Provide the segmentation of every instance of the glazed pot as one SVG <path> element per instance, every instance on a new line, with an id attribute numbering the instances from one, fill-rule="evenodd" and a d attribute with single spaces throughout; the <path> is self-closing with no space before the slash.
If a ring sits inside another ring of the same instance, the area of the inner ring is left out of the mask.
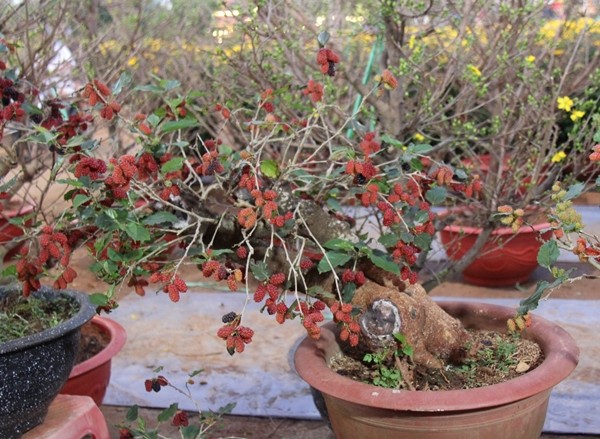
<path id="1" fill-rule="evenodd" d="M 474 389 L 441 391 L 414 391 L 387 389 L 355 381 L 336 373 L 328 367 L 329 359 L 341 351 L 336 337 L 338 330 L 334 323 L 323 325 L 320 340 L 305 338 L 295 352 L 295 366 L 298 373 L 309 385 L 322 393 L 333 430 L 338 439 L 380 438 L 393 439 L 536 439 L 540 436 L 546 415 L 548 400 L 552 388 L 567 377 L 578 364 L 579 351 L 573 339 L 560 327 L 538 316 L 533 316 L 531 325 L 523 335 L 537 342 L 544 353 L 544 362 L 533 370 L 515 379 L 499 384 Z M 461 320 L 465 327 L 504 331 L 507 319 L 514 316 L 514 309 L 497 305 L 461 302 L 442 302 L 441 306 L 451 315 Z"/>
<path id="2" fill-rule="evenodd" d="M 102 403 L 110 380 L 112 359 L 123 347 L 126 341 L 126 333 L 124 328 L 118 323 L 111 319 L 95 316 L 91 322 L 100 332 L 107 334 L 110 340 L 103 350 L 92 357 L 74 366 L 65 385 L 60 391 L 61 394 L 90 396 L 99 407 Z"/>
<path id="3" fill-rule="evenodd" d="M 80 327 L 92 318 L 95 312 L 86 294 L 70 291 L 61 291 L 43 287 L 31 295 L 35 297 L 50 299 L 62 296 L 68 298 L 79 305 L 79 311 L 74 316 L 50 329 L 31 335 L 0 344 L 0 428 L 0 438 L 5 439 L 20 438 L 22 434 L 43 422 L 50 404 L 66 381 L 74 364 L 80 336 Z M 21 292 L 13 288 L 2 287 L 0 291 L 0 297 Z"/>
<path id="4" fill-rule="evenodd" d="M 510 227 L 499 228 L 493 231 L 490 238 L 474 261 L 462 272 L 464 280 L 472 285 L 495 287 L 510 286 L 527 281 L 533 272 L 538 267 L 537 256 L 540 248 L 544 241 L 550 239 L 552 233 L 549 223 L 542 223 L 531 226 L 522 226 L 516 234 Z M 452 260 L 459 262 L 475 243 L 482 229 L 457 225 L 449 225 L 440 230 L 440 238 L 448 256 Z"/>

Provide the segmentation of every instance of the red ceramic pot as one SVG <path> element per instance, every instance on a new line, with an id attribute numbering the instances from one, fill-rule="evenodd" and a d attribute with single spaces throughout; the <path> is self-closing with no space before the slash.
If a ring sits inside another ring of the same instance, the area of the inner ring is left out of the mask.
<path id="1" fill-rule="evenodd" d="M 334 323 L 323 325 L 320 340 L 304 339 L 295 352 L 295 366 L 298 373 L 308 384 L 322 393 L 333 431 L 338 439 L 369 438 L 404 439 L 538 439 L 542 431 L 551 390 L 571 373 L 578 363 L 579 350 L 571 336 L 560 327 L 538 316 L 533 316 L 531 327 L 524 332 L 524 336 L 538 342 L 544 354 L 544 362 L 533 370 L 515 379 L 499 384 L 474 389 L 443 391 L 413 391 L 389 389 L 358 382 L 338 374 L 328 367 L 329 359 L 341 351 L 337 338 L 338 329 Z M 515 309 L 496 305 L 462 302 L 444 302 L 440 305 L 451 315 L 461 320 L 465 327 L 505 331 L 507 319 L 514 316 Z"/>
<path id="2" fill-rule="evenodd" d="M 67 382 L 61 390 L 60 394 L 79 395 L 90 396 L 99 407 L 102 403 L 110 380 L 111 370 L 111 360 L 122 348 L 126 341 L 126 333 L 124 328 L 119 324 L 111 319 L 95 316 L 92 322 L 100 331 L 109 335 L 110 340 L 107 346 L 97 354 L 87 360 L 75 365 L 71 373 Z"/>
<path id="3" fill-rule="evenodd" d="M 8 247 L 4 256 L 4 261 L 6 262 L 13 258 L 19 251 L 23 244 L 15 240 L 23 235 L 23 230 L 18 226 L 10 223 L 10 220 L 17 217 L 24 216 L 33 212 L 34 206 L 20 203 L 18 208 L 12 208 L 15 203 L 5 205 L 3 210 L 0 213 L 0 244 Z M 24 225 L 28 225 L 32 224 L 31 220 L 27 220 Z"/>
<path id="4" fill-rule="evenodd" d="M 544 241 L 550 239 L 552 233 L 548 222 L 531 226 L 524 226 L 516 233 L 509 227 L 494 230 L 489 240 L 483 247 L 480 254 L 462 273 L 464 280 L 473 285 L 495 287 L 508 286 L 527 281 L 534 270 L 538 267 L 537 256 L 539 250 Z M 483 229 L 454 225 L 449 225 L 442 229 L 440 233 L 441 240 L 448 256 L 451 260 L 460 261 L 474 244 Z"/>

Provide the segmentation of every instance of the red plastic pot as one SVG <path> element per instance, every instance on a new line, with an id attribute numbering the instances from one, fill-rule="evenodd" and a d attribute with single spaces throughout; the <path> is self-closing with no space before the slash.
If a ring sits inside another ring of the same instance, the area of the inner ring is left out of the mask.
<path id="1" fill-rule="evenodd" d="M 532 226 L 523 226 L 516 234 L 510 227 L 493 230 L 491 237 L 483 247 L 480 254 L 462 273 L 465 281 L 474 285 L 494 287 L 508 286 L 527 281 L 533 272 L 538 267 L 537 254 L 543 242 L 551 237 L 550 223 L 542 223 Z M 441 240 L 448 256 L 452 260 L 457 261 L 461 260 L 474 244 L 482 230 L 478 228 L 454 225 L 449 225 L 442 229 L 440 233 Z"/>
<path id="2" fill-rule="evenodd" d="M 337 338 L 338 329 L 334 323 L 323 325 L 319 341 L 307 338 L 302 341 L 295 353 L 295 368 L 303 380 L 322 393 L 333 431 L 338 439 L 362 438 L 411 439 L 538 439 L 542 431 L 551 390 L 574 370 L 578 362 L 579 351 L 572 337 L 560 327 L 538 316 L 533 316 L 531 327 L 525 331 L 524 336 L 538 342 L 544 354 L 544 362 L 533 370 L 515 379 L 503 383 L 474 389 L 443 391 L 415 391 L 388 389 L 358 382 L 338 374 L 328 367 L 329 360 L 341 351 Z M 440 305 L 451 315 L 461 320 L 465 327 L 502 331 L 506 330 L 506 320 L 514 315 L 515 309 L 496 305 L 462 302 L 444 302 Z"/>
<path id="3" fill-rule="evenodd" d="M 126 333 L 124 328 L 118 323 L 110 319 L 97 316 L 91 321 L 100 331 L 109 335 L 110 340 L 107 346 L 97 354 L 87 360 L 75 365 L 71 373 L 67 382 L 61 390 L 61 394 L 90 396 L 99 407 L 101 405 L 110 381 L 112 359 L 123 347 L 126 341 Z"/>
<path id="4" fill-rule="evenodd" d="M 10 223 L 10 220 L 18 217 L 27 215 L 33 212 L 34 206 L 20 203 L 18 208 L 11 208 L 17 203 L 10 203 L 3 206 L 5 208 L 0 213 L 0 243 L 4 246 L 8 247 L 4 256 L 4 260 L 5 262 L 13 258 L 19 251 L 23 244 L 15 240 L 24 235 L 23 230 L 18 226 Z M 31 225 L 31 220 L 27 220 L 24 225 Z"/>

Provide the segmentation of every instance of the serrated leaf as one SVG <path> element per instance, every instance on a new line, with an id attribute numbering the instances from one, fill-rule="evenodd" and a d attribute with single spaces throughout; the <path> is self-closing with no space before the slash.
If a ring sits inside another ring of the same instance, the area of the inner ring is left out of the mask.
<path id="1" fill-rule="evenodd" d="M 581 182 L 580 182 L 570 186 L 565 196 L 565 200 L 570 200 L 575 198 L 580 195 L 585 187 L 585 183 Z"/>
<path id="2" fill-rule="evenodd" d="M 171 159 L 165 163 L 161 166 L 161 173 L 164 174 L 177 171 L 181 169 L 183 165 L 184 159 L 181 157 L 176 157 Z"/>
<path id="3" fill-rule="evenodd" d="M 350 261 L 352 258 L 351 254 L 334 252 L 326 252 L 325 256 L 322 258 L 317 267 L 319 273 L 323 273 L 331 271 L 335 267 L 343 265 Z"/>
<path id="4" fill-rule="evenodd" d="M 279 175 L 279 168 L 277 163 L 273 160 L 265 160 L 261 162 L 260 167 L 261 172 L 267 177 L 272 178 L 277 178 Z"/>
<path id="5" fill-rule="evenodd" d="M 446 188 L 440 186 L 429 189 L 426 194 L 425 197 L 432 205 L 436 205 L 441 204 L 446 200 L 448 192 L 447 192 Z"/>
<path id="6" fill-rule="evenodd" d="M 354 249 L 354 244 L 346 240 L 338 239 L 340 238 L 336 238 L 330 240 L 323 244 L 323 247 L 327 249 L 334 250 L 353 251 Z"/>
<path id="7" fill-rule="evenodd" d="M 178 403 L 173 403 L 167 408 L 162 411 L 157 417 L 157 421 L 160 422 L 164 422 L 169 420 L 174 417 L 178 409 Z"/>
<path id="8" fill-rule="evenodd" d="M 264 281 L 268 279 L 269 277 L 269 272 L 268 267 L 264 261 L 260 261 L 260 262 L 250 265 L 250 269 L 255 279 L 259 281 Z"/>
<path id="9" fill-rule="evenodd" d="M 394 247 L 399 240 L 399 238 L 396 234 L 392 233 L 382 234 L 378 239 L 378 242 L 382 244 L 383 246 L 387 248 Z"/>
<path id="10" fill-rule="evenodd" d="M 73 199 L 73 206 L 74 208 L 78 208 L 79 207 L 85 203 L 90 200 L 90 197 L 86 195 L 81 194 L 77 194 Z"/>
<path id="11" fill-rule="evenodd" d="M 156 212 L 143 219 L 142 223 L 145 225 L 149 225 L 170 224 L 177 223 L 178 219 L 173 213 L 169 212 Z"/>
<path id="12" fill-rule="evenodd" d="M 161 132 L 164 134 L 168 133 L 182 129 L 194 128 L 200 126 L 198 120 L 191 118 L 186 118 L 178 120 L 170 121 L 164 123 L 161 128 Z"/>
<path id="13" fill-rule="evenodd" d="M 382 252 L 378 251 L 374 251 L 369 257 L 369 258 L 374 265 L 386 271 L 399 275 L 400 271 L 398 264 L 393 261 L 390 256 Z"/>
<path id="14" fill-rule="evenodd" d="M 351 303 L 357 288 L 355 283 L 354 282 L 350 282 L 345 284 L 342 290 L 342 299 L 344 303 Z"/>
<path id="15" fill-rule="evenodd" d="M 417 235 L 414 237 L 414 244 L 420 249 L 425 251 L 430 249 L 433 238 L 432 236 L 426 233 L 422 233 Z"/>
<path id="16" fill-rule="evenodd" d="M 538 252 L 537 259 L 538 263 L 542 266 L 548 268 L 554 264 L 558 259 L 560 252 L 557 242 L 554 240 L 549 240 L 543 244 L 540 248 Z"/>
<path id="17" fill-rule="evenodd" d="M 88 296 L 91 303 L 93 305 L 97 307 L 102 307 L 108 305 L 109 298 L 104 294 L 100 293 L 93 293 Z"/>
<path id="18" fill-rule="evenodd" d="M 138 417 L 138 414 L 139 408 L 137 405 L 133 405 L 127 410 L 126 415 L 126 421 L 130 422 L 134 422 Z"/>
<path id="19" fill-rule="evenodd" d="M 148 242 L 151 238 L 149 231 L 141 225 L 137 223 L 127 223 L 123 228 L 127 235 L 135 241 L 140 242 Z"/>

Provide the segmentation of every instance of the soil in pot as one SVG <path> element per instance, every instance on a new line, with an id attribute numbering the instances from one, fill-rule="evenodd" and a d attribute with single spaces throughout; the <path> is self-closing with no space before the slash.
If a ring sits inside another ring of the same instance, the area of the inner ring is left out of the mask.
<path id="1" fill-rule="evenodd" d="M 410 366 L 410 361 L 395 359 L 393 353 L 388 353 L 386 360 L 374 359 L 373 355 L 367 357 L 358 351 L 349 350 L 347 355 L 341 353 L 330 359 L 330 367 L 339 374 L 355 380 L 384 387 L 414 390 L 457 390 L 481 387 L 508 381 L 536 368 L 543 361 L 543 354 L 538 344 L 515 334 L 509 334 L 486 330 L 469 330 L 474 340 L 464 349 L 468 357 L 460 363 L 447 362 L 442 369 L 431 369 Z"/>
<path id="2" fill-rule="evenodd" d="M 53 327 L 75 315 L 78 310 L 77 304 L 65 297 L 60 297 L 54 300 L 44 300 L 33 297 L 26 298 L 20 294 L 11 294 L 5 296 L 0 299 L 0 343 L 34 334 Z"/>
<path id="3" fill-rule="evenodd" d="M 75 365 L 79 364 L 91 358 L 103 350 L 107 346 L 110 341 L 110 335 L 102 331 L 90 321 L 81 327 L 81 335 L 78 354 L 76 358 Z"/>

